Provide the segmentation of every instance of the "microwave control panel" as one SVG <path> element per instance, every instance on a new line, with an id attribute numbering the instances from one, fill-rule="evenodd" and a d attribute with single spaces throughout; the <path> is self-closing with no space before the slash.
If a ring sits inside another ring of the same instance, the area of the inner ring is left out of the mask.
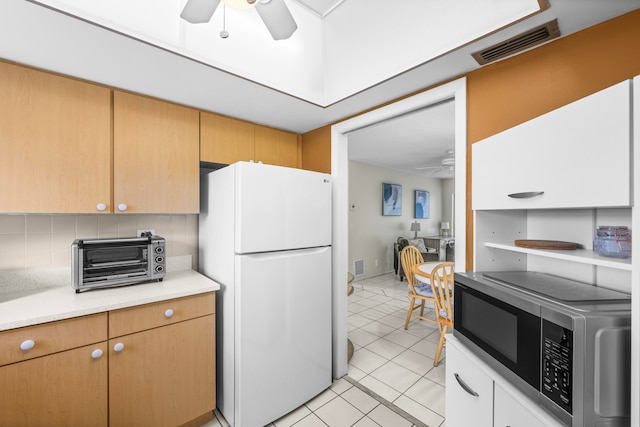
<path id="1" fill-rule="evenodd" d="M 542 393 L 570 414 L 572 414 L 572 371 L 573 349 L 573 332 L 569 329 L 559 326 L 547 320 L 543 320 L 542 336 L 543 340 L 542 357 Z"/>

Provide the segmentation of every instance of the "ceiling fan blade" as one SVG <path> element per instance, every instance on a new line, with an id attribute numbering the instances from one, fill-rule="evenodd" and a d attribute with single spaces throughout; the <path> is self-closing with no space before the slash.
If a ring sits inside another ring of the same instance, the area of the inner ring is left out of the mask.
<path id="1" fill-rule="evenodd" d="M 266 3 L 259 3 L 255 6 L 257 11 L 274 40 L 279 40 L 288 39 L 298 28 L 296 23 L 292 15 L 283 0 L 272 0 Z"/>
<path id="2" fill-rule="evenodd" d="M 180 16 L 182 18 L 191 23 L 204 23 L 209 22 L 212 16 L 219 4 L 221 0 L 188 0 Z"/>

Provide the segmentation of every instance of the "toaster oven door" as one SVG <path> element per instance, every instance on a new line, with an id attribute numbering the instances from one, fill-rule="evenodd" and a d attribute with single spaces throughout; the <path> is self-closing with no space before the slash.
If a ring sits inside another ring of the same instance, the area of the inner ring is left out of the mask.
<path id="1" fill-rule="evenodd" d="M 95 283 L 144 277 L 148 275 L 149 268 L 148 239 L 133 239 L 127 239 L 84 241 L 80 250 L 83 275 L 83 284 L 88 285 Z"/>

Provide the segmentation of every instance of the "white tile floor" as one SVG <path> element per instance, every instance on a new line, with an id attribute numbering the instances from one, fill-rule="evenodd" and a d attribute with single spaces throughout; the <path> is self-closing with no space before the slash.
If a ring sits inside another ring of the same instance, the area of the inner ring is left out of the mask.
<path id="1" fill-rule="evenodd" d="M 349 363 L 348 376 L 335 381 L 332 386 L 315 398 L 270 425 L 277 427 L 404 427 L 445 427 L 444 415 L 445 365 L 444 355 L 438 367 L 432 367 L 439 335 L 435 324 L 415 319 L 411 320 L 408 330 L 404 331 L 404 322 L 409 304 L 406 281 L 401 282 L 395 274 L 389 274 L 354 282 L 354 292 L 349 298 L 349 337 L 354 344 L 355 352 Z M 217 410 L 213 420 L 204 427 L 229 426 Z"/>

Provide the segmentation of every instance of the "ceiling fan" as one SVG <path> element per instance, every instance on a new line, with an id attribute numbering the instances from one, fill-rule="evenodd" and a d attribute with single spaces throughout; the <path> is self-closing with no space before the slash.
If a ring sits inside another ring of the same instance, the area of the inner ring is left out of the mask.
<path id="1" fill-rule="evenodd" d="M 447 150 L 447 154 L 448 156 L 442 159 L 440 165 L 426 166 L 418 167 L 414 168 L 417 170 L 434 169 L 431 173 L 435 173 L 443 170 L 447 170 L 450 174 L 454 172 L 455 166 L 455 158 L 454 154 L 455 154 L 454 150 Z"/>
<path id="2" fill-rule="evenodd" d="M 288 8 L 283 0 L 222 0 L 224 4 L 233 8 L 242 10 L 254 7 L 270 33 L 274 40 L 279 40 L 288 39 L 298 28 L 296 23 Z M 204 23 L 209 22 L 221 0 L 192 0 L 188 0 L 180 15 L 181 18 L 191 23 Z"/>

